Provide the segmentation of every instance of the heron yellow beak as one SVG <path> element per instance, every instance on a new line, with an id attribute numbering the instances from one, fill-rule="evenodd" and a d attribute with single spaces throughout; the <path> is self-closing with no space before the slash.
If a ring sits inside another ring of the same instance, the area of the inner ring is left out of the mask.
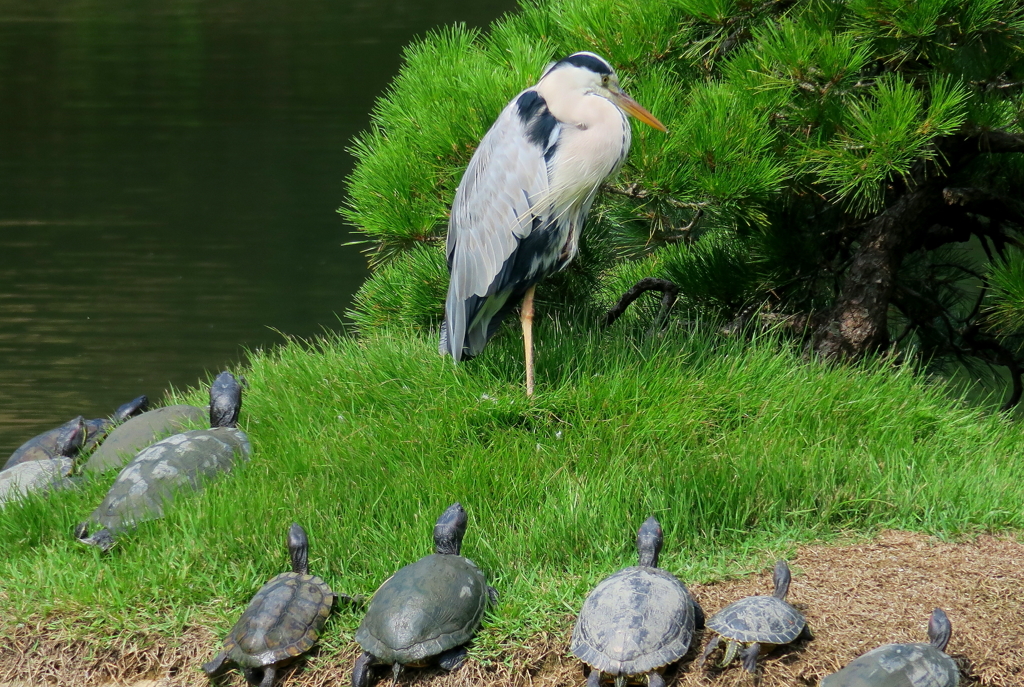
<path id="1" fill-rule="evenodd" d="M 622 90 L 613 90 L 611 93 L 613 100 L 623 111 L 650 126 L 664 132 L 669 130 L 659 120 Z"/>

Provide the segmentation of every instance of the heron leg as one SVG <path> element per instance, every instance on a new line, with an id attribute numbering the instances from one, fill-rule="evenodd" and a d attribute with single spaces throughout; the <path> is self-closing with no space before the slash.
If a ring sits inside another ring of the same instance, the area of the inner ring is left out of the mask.
<path id="1" fill-rule="evenodd" d="M 534 392 L 533 340 L 532 329 L 534 314 L 534 296 L 536 285 L 529 287 L 523 299 L 520 316 L 524 339 L 526 374 L 526 390 L 527 396 L 532 396 Z"/>

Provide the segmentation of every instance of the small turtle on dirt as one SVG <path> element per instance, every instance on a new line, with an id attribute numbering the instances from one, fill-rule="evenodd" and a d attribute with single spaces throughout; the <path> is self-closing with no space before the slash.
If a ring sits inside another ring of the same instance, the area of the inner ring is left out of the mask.
<path id="1" fill-rule="evenodd" d="M 51 459 L 57 456 L 73 457 L 94 447 L 114 426 L 135 414 L 144 410 L 148 402 L 147 396 L 141 396 L 120 406 L 110 418 L 98 418 L 86 421 L 80 416 L 75 418 L 60 426 L 31 438 L 14 451 L 5 464 L 4 469 L 29 461 Z M 77 445 L 71 446 L 61 443 L 61 436 L 77 427 L 81 422 L 84 426 L 84 430 L 77 438 Z"/>
<path id="2" fill-rule="evenodd" d="M 95 545 L 107 552 L 113 545 L 115 533 L 144 521 L 161 517 L 166 504 L 172 501 L 179 489 L 198 490 L 207 482 L 230 470 L 237 459 L 247 460 L 252 450 L 247 437 L 236 425 L 241 403 L 241 387 L 230 373 L 222 372 L 211 386 L 210 429 L 189 431 L 169 437 L 141 451 L 120 473 L 101 505 L 75 529 L 75 536 L 84 543 Z M 89 536 L 90 524 L 96 524 L 103 528 Z"/>
<path id="3" fill-rule="evenodd" d="M 254 596 L 249 605 L 223 642 L 223 650 L 211 661 L 203 665 L 203 669 L 211 679 L 234 667 L 241 668 L 248 683 L 262 687 L 272 687 L 278 668 L 287 665 L 312 647 L 331 612 L 336 599 L 335 594 L 322 579 L 308 573 L 308 539 L 303 527 L 292 523 L 288 533 L 288 545 L 293 571 L 280 574 L 268 581 Z"/>
<path id="4" fill-rule="evenodd" d="M 103 442 L 89 457 L 83 467 L 83 472 L 100 472 L 121 467 L 143 449 L 165 437 L 183 432 L 189 425 L 200 426 L 207 413 L 203 408 L 190 405 L 173 405 L 159 408 L 135 416 L 113 429 Z"/>
<path id="5" fill-rule="evenodd" d="M 929 643 L 889 644 L 874 649 L 855 659 L 839 671 L 822 679 L 819 687 L 957 687 L 959 683 L 959 671 L 955 662 L 944 651 L 951 635 L 951 623 L 943 610 L 937 608 L 932 611 L 928 627 Z"/>
<path id="6" fill-rule="evenodd" d="M 775 589 L 772 596 L 751 596 L 732 603 L 710 618 L 707 623 L 707 629 L 717 634 L 706 647 L 700 660 L 701 664 L 719 645 L 721 640 L 725 639 L 726 645 L 720 666 L 725 668 L 739 653 L 742 658 L 744 668 L 751 673 L 756 672 L 756 659 L 762 649 L 769 651 L 776 646 L 791 643 L 799 638 L 812 639 L 812 634 L 803 615 L 784 600 L 788 592 L 791 576 L 787 562 L 779 560 L 775 566 L 773 580 Z M 740 653 L 740 647 L 747 647 Z"/>
<path id="7" fill-rule="evenodd" d="M 623 687 L 633 678 L 646 675 L 648 687 L 664 687 L 665 681 L 661 674 L 665 667 L 683 657 L 688 650 L 695 630 L 704 628 L 704 612 L 684 584 L 673 575 L 657 567 L 663 536 L 659 522 L 652 516 L 643 523 L 637 536 L 638 566 L 625 568 L 602 580 L 585 600 L 572 636 L 571 652 L 590 667 L 586 687 L 599 687 L 602 675 L 612 676 L 616 687 Z"/>
<path id="8" fill-rule="evenodd" d="M 461 666 L 467 654 L 465 646 L 479 627 L 488 604 L 497 604 L 497 592 L 487 585 L 485 576 L 472 561 L 459 555 L 468 520 L 467 514 L 459 502 L 455 502 L 439 517 L 434 528 L 435 553 L 402 568 L 380 586 L 372 598 L 367 612 L 354 637 L 365 651 L 356 661 L 352 677 L 352 687 L 368 687 L 373 665 L 392 665 L 393 679 L 397 682 L 402 666 L 422 667 L 435 656 L 441 668 L 452 671 Z"/>

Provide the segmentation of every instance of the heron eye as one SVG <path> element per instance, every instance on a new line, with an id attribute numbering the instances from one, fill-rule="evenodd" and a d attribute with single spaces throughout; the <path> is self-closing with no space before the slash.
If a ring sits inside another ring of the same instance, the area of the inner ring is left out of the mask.
<path id="1" fill-rule="evenodd" d="M 602 78 L 602 85 L 606 87 L 608 86 L 610 80 L 608 75 L 604 75 Z"/>

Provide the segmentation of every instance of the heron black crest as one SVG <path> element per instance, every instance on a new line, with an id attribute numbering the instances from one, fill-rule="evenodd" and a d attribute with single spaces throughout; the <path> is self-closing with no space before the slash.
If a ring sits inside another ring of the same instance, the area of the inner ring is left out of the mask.
<path id="1" fill-rule="evenodd" d="M 554 64 L 546 73 L 565 65 L 570 65 L 588 70 L 601 75 L 607 75 L 613 73 L 613 69 L 605 60 L 593 53 L 584 51 L 573 54 Z"/>

